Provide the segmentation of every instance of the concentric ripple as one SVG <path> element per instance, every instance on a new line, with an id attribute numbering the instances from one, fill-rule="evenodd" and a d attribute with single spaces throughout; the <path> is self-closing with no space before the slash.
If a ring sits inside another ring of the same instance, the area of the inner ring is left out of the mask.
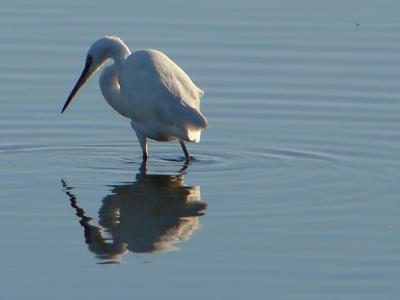
<path id="1" fill-rule="evenodd" d="M 192 159 L 187 166 L 179 148 L 171 144 L 160 144 L 152 148 L 147 166 L 150 172 L 160 174 L 173 174 L 182 172 L 194 174 L 207 174 L 207 176 L 231 176 L 237 174 L 256 172 L 263 170 L 265 176 L 271 175 L 275 172 L 289 169 L 299 161 L 318 161 L 328 163 L 335 163 L 335 158 L 321 153 L 316 153 L 292 149 L 255 148 L 232 148 L 216 145 L 214 151 L 211 146 L 204 150 L 199 147 L 195 148 L 191 151 Z M 137 145 L 119 143 L 121 144 L 101 144 L 65 146 L 54 146 L 50 145 L 36 146 L 8 146 L 0 148 L 0 157 L 4 159 L 17 160 L 30 159 L 34 153 L 35 160 L 28 163 L 33 164 L 45 164 L 50 167 L 79 172 L 80 170 L 91 171 L 98 171 L 102 173 L 131 173 L 140 168 L 143 162 Z"/>

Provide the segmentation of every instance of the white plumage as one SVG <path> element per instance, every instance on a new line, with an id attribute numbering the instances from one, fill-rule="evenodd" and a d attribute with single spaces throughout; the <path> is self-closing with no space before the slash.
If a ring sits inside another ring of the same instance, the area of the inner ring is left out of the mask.
<path id="1" fill-rule="evenodd" d="M 112 107 L 123 116 L 131 119 L 131 125 L 137 136 L 143 151 L 143 159 L 147 160 L 147 138 L 162 141 L 179 140 L 187 162 L 190 157 L 183 141 L 200 142 L 201 130 L 208 127 L 207 120 L 200 110 L 200 98 L 203 94 L 202 90 L 195 85 L 187 74 L 167 56 L 160 51 L 151 49 L 136 51 L 131 54 L 129 49 L 119 37 L 105 37 L 96 41 L 90 48 L 88 52 L 85 67 L 79 79 L 64 105 L 62 112 L 65 110 L 82 85 L 109 59 L 113 59 L 115 64 L 105 67 L 100 77 L 100 86 L 103 96 Z"/>

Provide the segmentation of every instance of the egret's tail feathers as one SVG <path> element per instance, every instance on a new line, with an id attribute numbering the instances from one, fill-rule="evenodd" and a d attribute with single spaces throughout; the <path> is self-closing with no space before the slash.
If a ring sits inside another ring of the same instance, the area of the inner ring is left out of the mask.
<path id="1" fill-rule="evenodd" d="M 201 134 L 201 130 L 199 129 L 190 129 L 187 131 L 188 139 L 188 140 L 192 142 L 199 143 L 200 141 Z"/>
<path id="2" fill-rule="evenodd" d="M 206 117 L 198 110 L 187 105 L 183 105 L 179 106 L 179 111 L 176 113 L 179 113 L 179 117 L 178 119 L 182 120 L 183 124 L 182 124 L 184 127 L 198 129 L 205 129 L 208 127 L 208 123 Z"/>
<path id="3" fill-rule="evenodd" d="M 208 128 L 208 122 L 206 117 L 199 111 L 198 114 L 198 124 L 200 128 L 204 129 Z"/>

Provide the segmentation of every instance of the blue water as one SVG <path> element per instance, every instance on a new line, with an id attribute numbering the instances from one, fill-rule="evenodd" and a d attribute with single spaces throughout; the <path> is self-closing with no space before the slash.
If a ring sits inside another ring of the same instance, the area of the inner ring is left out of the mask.
<path id="1" fill-rule="evenodd" d="M 48 299 L 137 297 L 145 299 L 244 299 L 396 299 L 400 291 L 400 224 L 398 203 L 400 168 L 400 30 L 398 1 L 208 1 L 194 2 L 176 1 L 58 2 L 44 1 L 3 1 L 0 13 L 0 63 L 0 184 L 1 196 L 0 224 L 1 244 L 0 292 L 3 299 Z M 83 66 L 87 49 L 97 38 L 111 34 L 119 35 L 131 49 L 157 48 L 163 51 L 181 66 L 206 93 L 202 101 L 202 109 L 211 127 L 203 133 L 201 143 L 188 145 L 194 161 L 185 166 L 179 143 L 150 143 L 150 157 L 146 166 L 142 164 L 140 146 L 129 124 L 111 109 L 101 96 L 96 77 L 84 87 L 65 114 L 59 113 Z"/>

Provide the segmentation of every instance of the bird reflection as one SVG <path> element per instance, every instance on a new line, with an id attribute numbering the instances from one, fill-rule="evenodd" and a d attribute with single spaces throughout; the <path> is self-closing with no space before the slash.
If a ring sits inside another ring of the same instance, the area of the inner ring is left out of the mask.
<path id="1" fill-rule="evenodd" d="M 94 253 L 103 263 L 117 263 L 121 261 L 123 254 L 129 251 L 136 253 L 151 253 L 172 251 L 178 249 L 174 244 L 188 239 L 196 229 L 200 229 L 199 216 L 203 215 L 207 205 L 201 201 L 199 186 L 188 187 L 184 185 L 184 175 L 183 171 L 187 166 L 186 164 L 179 175 L 163 175 L 147 174 L 145 162 L 141 167 L 133 183 L 111 186 L 111 193 L 103 198 L 101 207 L 99 211 L 99 220 L 97 226 L 92 224 L 93 218 L 87 216 L 85 210 L 80 207 L 77 198 L 73 192 L 74 188 L 68 185 L 65 181 L 61 179 L 64 191 L 69 198 L 71 205 L 76 210 L 76 215 L 80 218 L 79 222 L 84 230 L 85 241 L 90 251 Z"/>

